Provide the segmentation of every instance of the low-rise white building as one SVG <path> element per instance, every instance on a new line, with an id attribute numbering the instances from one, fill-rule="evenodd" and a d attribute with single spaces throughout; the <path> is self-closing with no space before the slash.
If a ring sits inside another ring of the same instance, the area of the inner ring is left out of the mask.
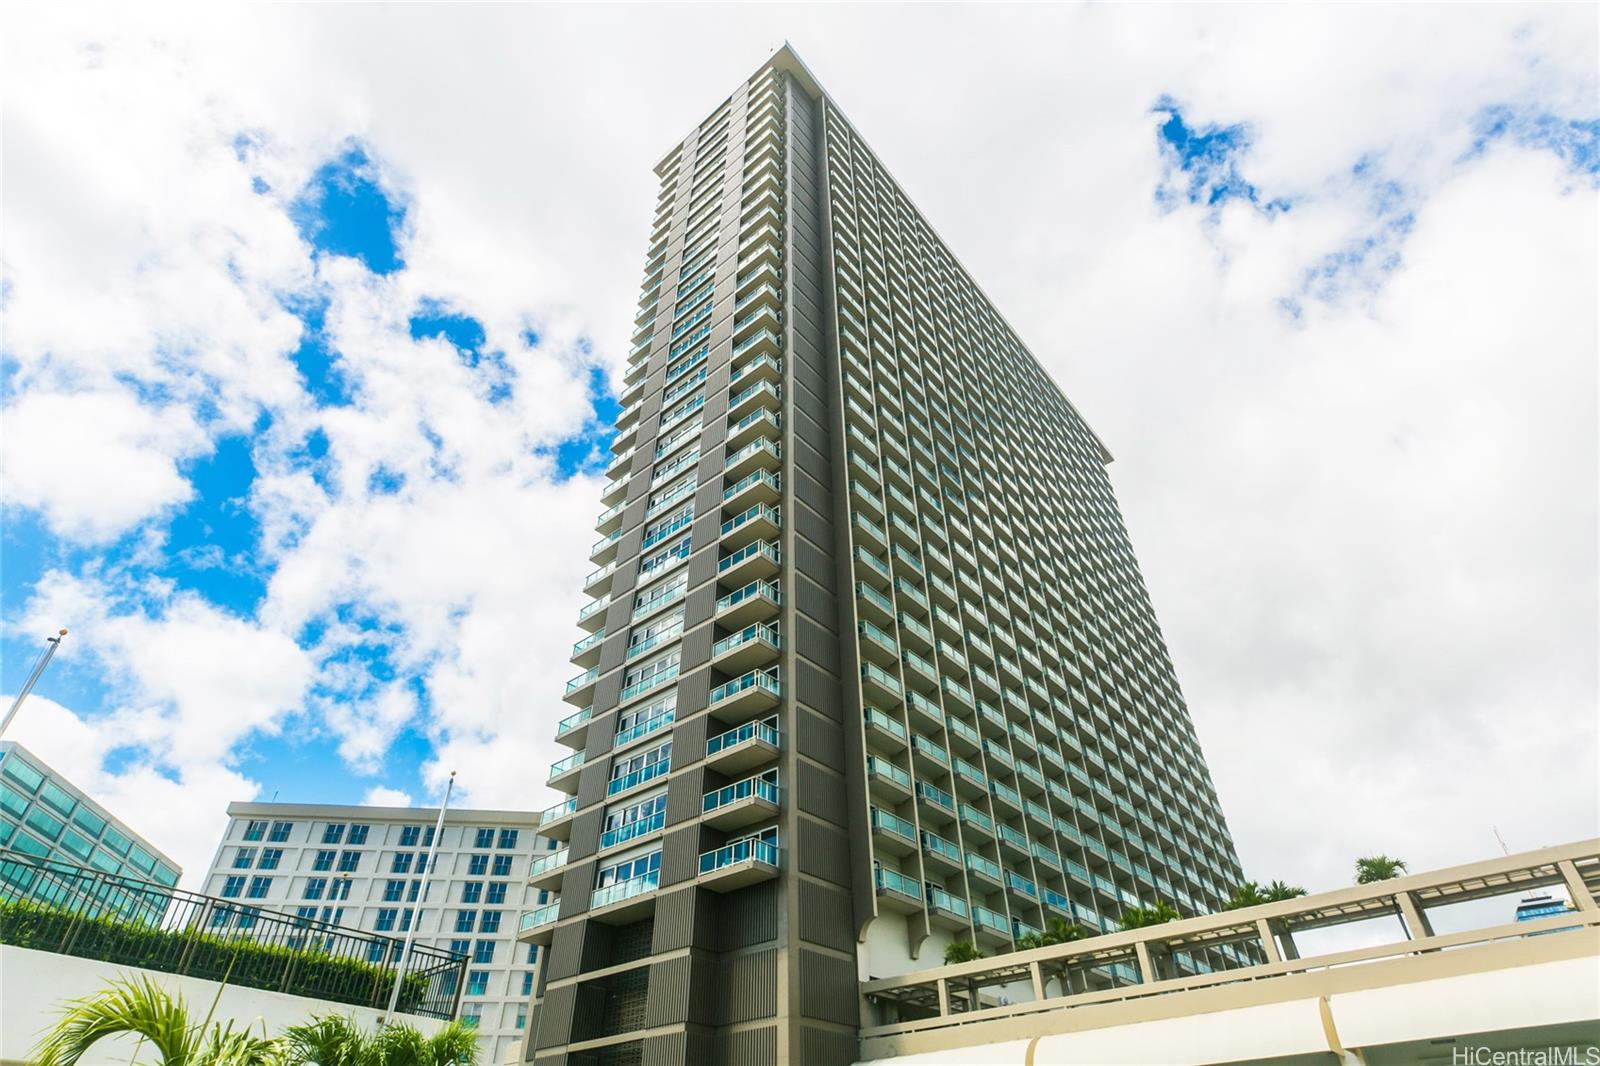
<path id="1" fill-rule="evenodd" d="M 483 1063 L 519 1062 L 528 1006 L 535 980 L 537 947 L 516 942 L 518 914 L 545 894 L 528 886 L 529 860 L 554 844 L 536 836 L 536 812 L 449 809 L 426 893 L 421 888 L 428 849 L 432 842 L 439 809 L 272 803 L 234 803 L 227 808 L 230 820 L 201 890 L 210 895 L 349 927 L 401 936 L 415 924 L 417 943 L 453 950 L 469 956 L 460 1017 L 479 1028 Z"/>

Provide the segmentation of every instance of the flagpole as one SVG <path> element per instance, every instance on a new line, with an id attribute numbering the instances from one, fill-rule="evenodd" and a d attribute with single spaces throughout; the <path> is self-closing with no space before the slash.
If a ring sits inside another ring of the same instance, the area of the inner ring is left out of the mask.
<path id="1" fill-rule="evenodd" d="M 11 706 L 0 723 L 0 735 L 4 734 L 29 694 L 58 649 L 62 640 L 69 630 L 62 628 L 57 636 L 47 638 L 47 646 L 36 659 L 34 666 Z"/>
<path id="2" fill-rule="evenodd" d="M 439 812 L 434 836 L 430 844 L 418 892 L 418 902 L 413 919 L 406 931 L 401 954 L 396 969 L 396 976 L 383 1023 L 386 1027 L 390 1024 L 396 1009 L 405 973 L 405 968 L 417 928 L 420 924 L 429 880 L 432 874 L 436 855 L 442 835 L 446 812 L 453 788 L 456 772 L 451 770 Z"/>

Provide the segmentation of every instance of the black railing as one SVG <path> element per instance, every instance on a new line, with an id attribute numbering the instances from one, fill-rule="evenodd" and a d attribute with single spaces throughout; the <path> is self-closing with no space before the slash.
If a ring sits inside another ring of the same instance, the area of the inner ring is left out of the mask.
<path id="1" fill-rule="evenodd" d="M 281 913 L 241 901 L 216 898 L 0 848 L 0 943 L 376 1009 L 387 1007 L 403 945 L 399 939 Z M 449 1020 L 457 1015 L 467 958 L 454 952 L 413 944 L 406 959 L 397 1010 L 405 1013 Z"/>

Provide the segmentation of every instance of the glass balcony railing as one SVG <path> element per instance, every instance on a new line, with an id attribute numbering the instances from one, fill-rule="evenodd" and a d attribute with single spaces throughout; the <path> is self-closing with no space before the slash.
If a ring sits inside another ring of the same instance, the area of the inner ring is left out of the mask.
<path id="1" fill-rule="evenodd" d="M 985 875 L 998 884 L 1003 882 L 1001 869 L 997 863 L 985 857 L 968 851 L 965 856 L 967 869 L 976 873 Z"/>
<path id="2" fill-rule="evenodd" d="M 665 726 L 672 723 L 675 719 L 675 711 L 668 711 L 618 731 L 613 739 L 613 749 L 648 735 Z"/>
<path id="3" fill-rule="evenodd" d="M 558 723 L 556 733 L 558 738 L 564 734 L 589 721 L 593 715 L 593 708 L 590 706 L 564 718 Z"/>
<path id="4" fill-rule="evenodd" d="M 529 872 L 529 878 L 535 878 L 565 865 L 570 851 L 567 847 L 563 847 L 556 851 L 543 853 L 534 858 L 530 863 Z"/>
<path id="5" fill-rule="evenodd" d="M 714 688 L 710 692 L 709 703 L 713 705 L 753 689 L 765 690 L 776 697 L 781 694 L 779 681 L 762 670 L 755 670 Z"/>
<path id="6" fill-rule="evenodd" d="M 867 773 L 869 777 L 879 777 L 896 784 L 909 790 L 912 785 L 911 777 L 907 771 L 880 757 L 869 755 L 867 759 Z"/>
<path id="7" fill-rule="evenodd" d="M 603 642 L 606 635 L 606 629 L 602 628 L 595 633 L 576 642 L 573 646 L 572 657 L 576 657 Z"/>
<path id="8" fill-rule="evenodd" d="M 599 672 L 599 667 L 589 669 L 566 684 L 566 695 L 570 695 L 597 679 Z"/>
<path id="9" fill-rule="evenodd" d="M 974 924 L 983 929 L 987 929 L 1009 939 L 1013 935 L 1011 926 L 1003 914 L 998 913 L 980 905 L 972 905 L 971 911 Z"/>
<path id="10" fill-rule="evenodd" d="M 665 823 L 665 811 L 661 810 L 645 818 L 636 819 L 600 834 L 599 849 L 607 849 L 641 837 L 662 828 Z"/>
<path id="11" fill-rule="evenodd" d="M 756 581 L 718 599 L 715 608 L 720 612 L 751 599 L 762 597 L 769 599 L 775 603 L 779 602 L 779 589 L 776 583 L 765 581 Z"/>
<path id="12" fill-rule="evenodd" d="M 676 664 L 662 669 L 650 677 L 639 681 L 625 687 L 619 692 L 618 698 L 619 702 L 626 701 L 646 693 L 677 678 L 680 669 Z"/>
<path id="13" fill-rule="evenodd" d="M 919 799 L 944 810 L 952 815 L 956 814 L 957 808 L 956 801 L 950 793 L 939 787 L 923 781 L 918 781 L 916 787 L 916 794 Z"/>
<path id="14" fill-rule="evenodd" d="M 776 626 L 763 623 L 755 623 L 713 644 L 712 657 L 714 659 L 731 650 L 756 641 L 768 643 L 775 648 L 779 646 L 779 634 Z"/>
<path id="15" fill-rule="evenodd" d="M 576 796 L 564 802 L 556 805 L 541 812 L 539 819 L 539 824 L 543 825 L 560 819 L 575 812 L 577 805 Z"/>
<path id="16" fill-rule="evenodd" d="M 870 725 L 881 729 L 900 739 L 905 740 L 907 733 L 905 726 L 882 710 L 868 706 L 864 712 L 864 720 Z"/>
<path id="17" fill-rule="evenodd" d="M 519 931 L 526 932 L 539 927 L 553 923 L 558 918 L 560 903 L 556 901 L 522 913 L 519 923 Z"/>
<path id="18" fill-rule="evenodd" d="M 775 840 L 764 836 L 752 836 L 728 844 L 720 848 L 702 853 L 699 859 L 699 873 L 703 875 L 727 867 L 750 861 L 760 862 L 776 867 L 778 863 L 778 847 Z"/>
<path id="19" fill-rule="evenodd" d="M 725 489 L 723 496 L 725 501 L 733 499 L 746 490 L 758 484 L 765 484 L 775 492 L 781 492 L 781 482 L 777 476 L 765 470 L 758 470 L 741 479 L 732 486 Z"/>
<path id="20" fill-rule="evenodd" d="M 572 770 L 580 767 L 584 764 L 586 757 L 586 752 L 580 751 L 554 762 L 550 766 L 549 778 L 553 779 Z"/>
<path id="21" fill-rule="evenodd" d="M 872 807 L 869 813 L 869 820 L 872 829 L 886 832 L 896 835 L 913 844 L 917 843 L 916 827 L 908 820 L 880 808 Z"/>
<path id="22" fill-rule="evenodd" d="M 580 610 L 578 621 L 582 622 L 608 607 L 611 602 L 611 594 L 607 594 L 595 600 Z"/>
<path id="23" fill-rule="evenodd" d="M 778 784 L 766 777 L 754 776 L 740 781 L 704 795 L 702 813 L 708 813 L 739 802 L 752 799 L 764 800 L 775 805 L 779 803 L 780 790 Z"/>
<path id="24" fill-rule="evenodd" d="M 994 833 L 994 824 L 992 819 L 980 809 L 970 804 L 962 803 L 959 807 L 960 816 L 962 820 L 978 828 L 990 833 Z"/>
<path id="25" fill-rule="evenodd" d="M 754 541 L 718 561 L 718 571 L 720 575 L 757 556 L 763 556 L 769 559 L 775 564 L 781 564 L 781 552 L 775 541 Z"/>
<path id="26" fill-rule="evenodd" d="M 610 796 L 626 791 L 651 780 L 668 772 L 670 759 L 662 758 L 645 765 L 638 770 L 611 779 L 608 784 L 606 795 Z"/>
<path id="27" fill-rule="evenodd" d="M 926 888 L 926 898 L 930 907 L 958 915 L 964 918 L 968 916 L 970 912 L 966 901 L 953 895 L 946 890 L 936 885 L 928 884 Z"/>
<path id="28" fill-rule="evenodd" d="M 706 754 L 708 758 L 722 751 L 753 740 L 760 740 L 775 746 L 779 745 L 780 736 L 777 724 L 778 719 L 774 716 L 765 720 L 750 722 L 712 737 L 707 741 Z"/>
<path id="29" fill-rule="evenodd" d="M 959 847 L 953 842 L 937 834 L 925 830 L 921 831 L 921 843 L 924 851 L 940 855 L 957 865 L 962 865 L 962 853 Z"/>
<path id="30" fill-rule="evenodd" d="M 875 887 L 879 892 L 890 891 L 914 899 L 921 900 L 923 896 L 922 882 L 896 871 L 880 867 L 875 872 Z"/>
<path id="31" fill-rule="evenodd" d="M 597 909 L 654 891 L 659 887 L 660 871 L 655 870 L 594 890 L 591 899 L 591 909 Z"/>

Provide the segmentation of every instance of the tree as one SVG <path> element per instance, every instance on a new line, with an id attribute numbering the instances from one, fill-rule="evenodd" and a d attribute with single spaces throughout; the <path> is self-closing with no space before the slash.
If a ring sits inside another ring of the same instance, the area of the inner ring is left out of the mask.
<path id="1" fill-rule="evenodd" d="M 98 993 L 68 1003 L 60 1019 L 33 1051 L 34 1066 L 76 1066 L 100 1040 L 121 1035 L 134 1036 L 154 1049 L 164 1066 L 282 1066 L 286 1061 L 282 1045 L 272 1038 L 254 1036 L 248 1029 L 234 1030 L 232 1023 L 213 1024 L 216 1001 L 203 1021 L 195 1022 L 182 996 L 168 993 L 146 975 L 114 982 Z"/>
<path id="2" fill-rule="evenodd" d="M 1179 919 L 1180 915 L 1171 905 L 1164 901 L 1159 901 L 1152 906 L 1132 908 L 1124 912 L 1120 920 L 1121 927 L 1124 931 L 1162 924 Z"/>
<path id="3" fill-rule="evenodd" d="M 452 1022 L 427 1038 L 409 1023 L 392 1023 L 369 1036 L 348 1016 L 325 1015 L 285 1030 L 284 1039 L 292 1063 L 322 1066 L 447 1066 L 458 1063 L 471 1064 L 476 1063 L 478 1048 L 475 1031 L 459 1022 Z"/>
<path id="4" fill-rule="evenodd" d="M 946 964 L 952 965 L 967 962 L 974 961 L 983 957 L 982 951 L 970 940 L 956 940 L 947 945 L 944 952 L 944 960 Z"/>
<path id="5" fill-rule="evenodd" d="M 1295 898 L 1306 894 L 1305 888 L 1292 886 L 1280 880 L 1275 880 L 1264 887 L 1254 881 L 1246 881 L 1236 886 L 1230 899 L 1222 905 L 1221 910 L 1227 911 Z"/>
<path id="6" fill-rule="evenodd" d="M 1406 861 L 1381 854 L 1360 858 L 1355 863 L 1356 875 L 1355 884 L 1368 884 L 1398 877 L 1407 871 Z"/>

